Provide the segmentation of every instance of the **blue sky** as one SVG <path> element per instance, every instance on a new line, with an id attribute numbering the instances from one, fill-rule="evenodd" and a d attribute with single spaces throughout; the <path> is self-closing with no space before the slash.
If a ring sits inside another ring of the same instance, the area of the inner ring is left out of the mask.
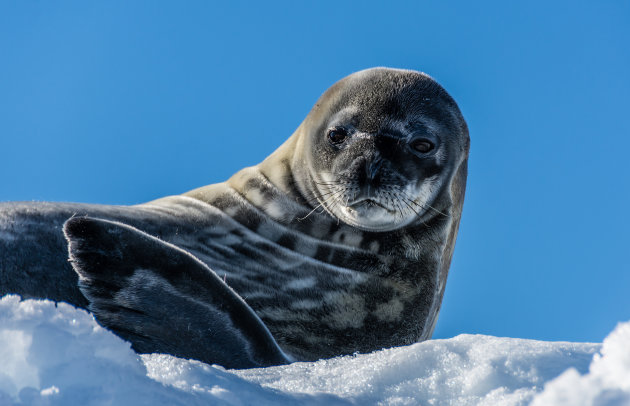
<path id="1" fill-rule="evenodd" d="M 630 53 L 630 3 L 625 1 L 432 2 L 360 2 L 324 1 L 309 5 L 299 2 L 207 2 L 119 1 L 103 2 L 26 0 L 0 3 L 0 200 L 39 200 L 134 204 L 223 180 L 240 168 L 258 163 L 294 131 L 324 89 L 345 75 L 375 65 L 423 70 L 438 80 L 456 100 L 469 124 L 472 141 L 466 202 L 455 254 L 435 337 L 442 338 L 465 332 L 550 340 L 601 341 L 618 321 L 630 319 L 629 213 L 630 201 L 629 137 Z"/>

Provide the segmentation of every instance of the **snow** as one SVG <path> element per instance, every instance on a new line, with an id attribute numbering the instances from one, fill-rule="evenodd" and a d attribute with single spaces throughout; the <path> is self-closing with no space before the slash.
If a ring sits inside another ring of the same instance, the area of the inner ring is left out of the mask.
<path id="1" fill-rule="evenodd" d="M 545 391 L 534 400 L 532 406 L 557 405 L 577 406 L 584 405 L 630 405 L 630 322 L 619 324 L 615 330 L 604 340 L 601 354 L 595 354 L 587 375 L 581 376 L 578 371 L 572 368 L 566 371 L 559 377 L 545 386 Z"/>
<path id="2" fill-rule="evenodd" d="M 308 363 L 296 363 L 285 366 L 246 370 L 231 370 L 161 354 L 138 355 L 131 350 L 129 344 L 99 326 L 90 314 L 67 304 L 36 300 L 21 300 L 18 296 L 10 295 L 0 299 L 0 405 L 251 405 L 305 404 L 310 405 L 384 404 L 389 405 L 628 405 L 630 399 L 630 322 L 620 324 L 601 344 L 539 341 L 474 335 L 462 335 L 449 339 L 428 341 L 408 346 Z"/>

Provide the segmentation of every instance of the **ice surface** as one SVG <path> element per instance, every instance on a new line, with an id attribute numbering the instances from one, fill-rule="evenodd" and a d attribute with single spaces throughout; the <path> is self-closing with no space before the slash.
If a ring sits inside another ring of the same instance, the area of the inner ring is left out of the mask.
<path id="1" fill-rule="evenodd" d="M 309 405 L 380 404 L 403 405 L 526 405 L 533 401 L 532 405 L 630 405 L 630 323 L 620 324 L 602 344 L 533 341 L 521 339 L 466 335 L 444 340 L 433 340 L 409 346 L 309 363 L 295 363 L 287 366 L 235 371 L 166 355 L 155 354 L 139 356 L 130 349 L 130 345 L 99 326 L 87 312 L 62 303 L 56 305 L 51 301 L 20 300 L 19 296 L 6 296 L 0 302 L 0 405 L 251 405 L 304 404 Z"/>

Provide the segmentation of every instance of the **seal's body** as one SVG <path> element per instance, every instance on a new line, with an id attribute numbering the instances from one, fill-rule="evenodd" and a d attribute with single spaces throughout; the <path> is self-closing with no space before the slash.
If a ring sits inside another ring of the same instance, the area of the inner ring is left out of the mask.
<path id="1" fill-rule="evenodd" d="M 236 332 L 247 330 L 245 341 L 276 341 L 282 349 L 276 356 L 233 365 L 238 367 L 273 364 L 292 359 L 310 360 L 407 344 L 430 338 L 439 311 L 462 208 L 469 141 L 466 125 L 454 101 L 434 80 L 418 72 L 378 68 L 356 73 L 337 83 L 324 94 L 299 128 L 280 148 L 259 165 L 242 170 L 227 181 L 133 207 L 27 203 L 0 204 L 0 292 L 67 301 L 94 311 L 98 320 L 132 342 L 140 351 L 163 351 L 216 363 L 213 357 L 180 349 L 188 344 L 170 345 L 178 334 L 168 333 L 156 323 L 142 327 L 143 319 L 158 318 L 175 330 L 182 328 L 176 314 L 189 314 L 185 328 L 203 335 L 210 325 L 215 338 L 222 318 L 220 300 L 210 292 L 219 292 L 234 302 L 227 319 L 236 320 L 235 313 L 249 320 L 244 326 L 231 328 Z M 189 310 L 200 303 L 211 303 L 217 318 L 202 323 L 203 305 L 197 312 Z M 71 268 L 61 226 L 70 217 L 64 232 L 70 248 Z M 178 303 L 167 312 L 152 314 L 174 302 Z M 165 303 L 157 299 L 160 293 L 174 299 Z M 195 290 L 207 279 L 210 284 L 202 291 Z M 264 324 L 254 328 L 257 316 Z M 265 336 L 266 327 L 274 338 Z"/>

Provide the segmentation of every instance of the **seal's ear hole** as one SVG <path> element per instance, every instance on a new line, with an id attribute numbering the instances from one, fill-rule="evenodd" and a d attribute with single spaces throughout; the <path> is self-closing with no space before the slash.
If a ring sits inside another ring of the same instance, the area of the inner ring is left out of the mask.
<path id="1" fill-rule="evenodd" d="M 430 140 L 422 138 L 421 138 L 413 140 L 410 144 L 411 148 L 416 151 L 424 154 L 429 152 L 434 149 L 434 145 Z"/>
<path id="2" fill-rule="evenodd" d="M 334 145 L 338 145 L 342 143 L 347 139 L 348 135 L 348 133 L 346 129 L 342 128 L 331 128 L 333 129 L 329 129 L 327 133 L 327 137 L 330 143 Z"/>

